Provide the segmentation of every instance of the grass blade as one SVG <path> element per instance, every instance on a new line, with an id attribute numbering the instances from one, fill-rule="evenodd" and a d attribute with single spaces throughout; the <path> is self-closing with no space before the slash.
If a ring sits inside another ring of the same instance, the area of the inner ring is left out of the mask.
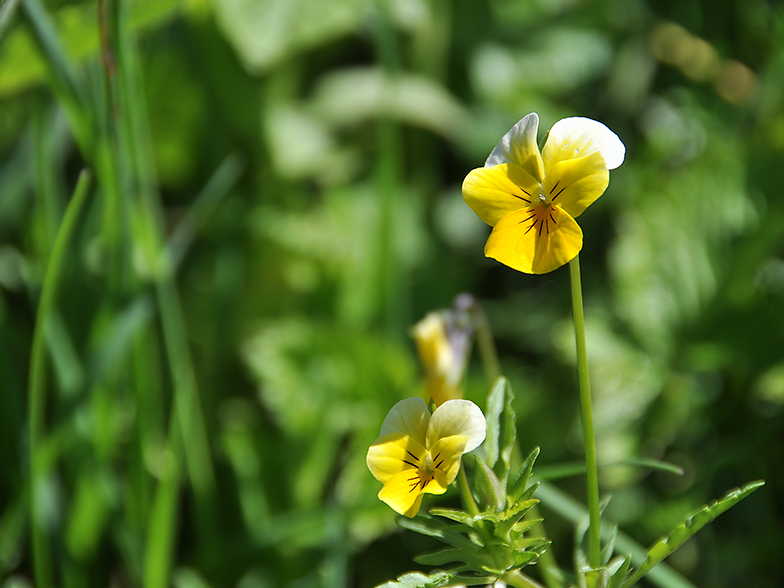
<path id="1" fill-rule="evenodd" d="M 28 438 L 30 458 L 30 490 L 31 496 L 30 505 L 31 529 L 36 585 L 40 588 L 48 588 L 53 585 L 52 563 L 48 536 L 44 527 L 36 493 L 44 480 L 46 469 L 39 458 L 38 453 L 43 436 L 46 408 L 46 327 L 52 314 L 59 284 L 66 252 L 74 233 L 78 219 L 90 193 L 91 173 L 85 169 L 80 176 L 72 199 L 69 204 L 58 232 L 46 272 L 36 318 L 31 355 L 28 396 Z"/>

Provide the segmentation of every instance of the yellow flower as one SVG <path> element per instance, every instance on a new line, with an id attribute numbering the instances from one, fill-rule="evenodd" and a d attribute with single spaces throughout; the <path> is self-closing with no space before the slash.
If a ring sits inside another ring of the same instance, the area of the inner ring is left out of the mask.
<path id="1" fill-rule="evenodd" d="M 462 346 L 461 353 L 454 348 L 447 333 L 448 326 L 443 312 L 432 312 L 427 315 L 414 326 L 413 333 L 425 377 L 426 398 L 432 398 L 435 404 L 439 406 L 448 400 L 462 397 L 460 382 L 462 377 L 465 360 L 465 341 L 470 337 L 467 333 L 459 337 Z"/>
<path id="2" fill-rule="evenodd" d="M 368 467 L 375 478 L 385 485 L 377 496 L 398 513 L 410 517 L 417 515 L 424 493 L 443 494 L 458 474 L 462 455 L 478 447 L 484 440 L 486 433 L 486 420 L 480 409 L 471 401 L 459 399 L 447 401 L 435 410 L 431 416 L 426 404 L 421 398 L 409 398 L 396 403 L 383 422 L 380 435 L 369 448 L 366 460 Z"/>
<path id="3" fill-rule="evenodd" d="M 465 201 L 482 220 L 493 227 L 485 247 L 485 255 L 521 272 L 536 274 L 547 273 L 571 261 L 582 248 L 582 232 L 575 219 L 604 192 L 609 182 L 609 170 L 617 168 L 624 161 L 625 147 L 618 137 L 603 124 L 590 119 L 577 117 L 559 120 L 551 129 L 541 153 L 537 144 L 538 116 L 534 112 L 520 120 L 501 140 L 489 156 L 484 167 L 472 170 L 465 179 L 462 188 Z"/>

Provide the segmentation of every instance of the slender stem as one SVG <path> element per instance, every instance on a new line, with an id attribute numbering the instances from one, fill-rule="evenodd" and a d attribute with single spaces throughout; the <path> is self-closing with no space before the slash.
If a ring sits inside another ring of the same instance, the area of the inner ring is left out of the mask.
<path id="1" fill-rule="evenodd" d="M 588 560 L 591 567 L 596 569 L 601 566 L 600 555 L 601 545 L 599 496 L 597 459 L 587 356 L 579 258 L 575 257 L 570 263 L 571 289 L 573 306 L 578 372 L 585 451 L 588 507 L 589 514 L 588 549 Z"/>
<path id="2" fill-rule="evenodd" d="M 52 556 L 39 499 L 37 495 L 44 481 L 47 467 L 39 454 L 41 448 L 45 423 L 46 403 L 46 326 L 52 314 L 67 248 L 74 233 L 77 221 L 87 199 L 92 174 L 86 170 L 81 173 L 74 194 L 66 211 L 55 240 L 44 280 L 35 324 L 31 354 L 28 396 L 28 435 L 30 474 L 30 520 L 36 586 L 43 588 L 53 586 Z"/>

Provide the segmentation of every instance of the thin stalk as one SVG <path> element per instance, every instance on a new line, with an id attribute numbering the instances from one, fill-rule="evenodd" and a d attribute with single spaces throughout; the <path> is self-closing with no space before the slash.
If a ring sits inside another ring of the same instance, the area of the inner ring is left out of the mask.
<path id="1" fill-rule="evenodd" d="M 30 478 L 30 522 L 36 586 L 46 588 L 53 586 L 52 558 L 48 535 L 44 528 L 36 492 L 41 487 L 47 468 L 39 456 L 45 423 L 46 403 L 46 327 L 52 314 L 67 249 L 73 235 L 77 221 L 87 199 L 92 175 L 87 169 L 80 174 L 74 194 L 67 208 L 52 249 L 44 280 L 35 324 L 31 354 L 28 395 L 28 434 Z"/>
<path id="2" fill-rule="evenodd" d="M 600 514 L 597 458 L 587 355 L 579 258 L 575 257 L 569 264 L 570 270 L 578 370 L 582 420 L 584 436 L 589 519 L 588 542 L 588 560 L 591 567 L 597 570 L 601 565 L 601 555 Z"/>

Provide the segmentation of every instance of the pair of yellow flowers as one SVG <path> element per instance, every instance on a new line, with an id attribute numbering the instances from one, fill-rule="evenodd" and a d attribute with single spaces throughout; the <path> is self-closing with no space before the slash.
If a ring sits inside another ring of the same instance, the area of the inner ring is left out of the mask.
<path id="1" fill-rule="evenodd" d="M 521 272 L 536 274 L 548 273 L 571 261 L 582 248 L 582 232 L 575 219 L 606 190 L 609 182 L 609 170 L 617 168 L 625 158 L 625 146 L 603 123 L 580 117 L 562 119 L 553 126 L 541 151 L 537 142 L 539 117 L 533 112 L 520 120 L 501 140 L 489 156 L 484 167 L 472 170 L 463 182 L 464 200 L 482 220 L 493 227 L 485 247 L 485 255 Z M 442 494 L 458 474 L 462 455 L 478 447 L 486 436 L 486 421 L 480 409 L 470 401 L 459 399 L 445 401 L 431 414 L 422 398 L 410 398 L 395 404 L 383 423 L 380 437 L 370 446 L 366 462 L 373 476 L 384 484 L 378 496 L 398 513 L 411 517 L 418 512 L 424 493 Z"/>

